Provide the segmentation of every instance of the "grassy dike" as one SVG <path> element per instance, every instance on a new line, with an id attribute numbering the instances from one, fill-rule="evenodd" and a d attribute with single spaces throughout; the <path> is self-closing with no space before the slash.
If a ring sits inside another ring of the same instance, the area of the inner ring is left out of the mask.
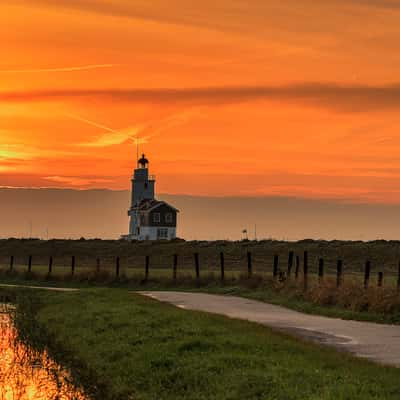
<path id="1" fill-rule="evenodd" d="M 20 312 L 17 322 L 23 336 L 36 346 L 47 345 L 53 357 L 60 363 L 70 368 L 77 383 L 89 389 L 95 399 L 243 399 L 333 399 L 337 400 L 398 399 L 400 395 L 400 370 L 393 368 L 379 366 L 333 350 L 297 341 L 284 335 L 275 333 L 264 327 L 251 323 L 198 312 L 186 311 L 131 293 L 125 289 L 90 289 L 69 293 L 38 291 L 23 291 L 24 295 L 19 296 Z"/>

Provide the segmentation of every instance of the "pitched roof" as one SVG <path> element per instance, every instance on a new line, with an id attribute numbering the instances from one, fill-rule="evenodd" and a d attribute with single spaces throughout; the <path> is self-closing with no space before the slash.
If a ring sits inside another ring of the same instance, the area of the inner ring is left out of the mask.
<path id="1" fill-rule="evenodd" d="M 139 203 L 138 208 L 142 211 L 150 212 L 151 211 L 162 205 L 165 205 L 169 207 L 175 211 L 178 212 L 180 211 L 178 210 L 169 204 L 163 201 L 161 201 L 154 199 L 147 199 L 143 200 Z"/>

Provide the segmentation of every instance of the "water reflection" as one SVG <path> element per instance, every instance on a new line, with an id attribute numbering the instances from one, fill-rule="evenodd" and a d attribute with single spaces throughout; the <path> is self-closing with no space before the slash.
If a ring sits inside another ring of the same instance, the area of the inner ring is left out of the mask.
<path id="1" fill-rule="evenodd" d="M 83 400 L 87 398 L 82 391 L 76 389 L 71 382 L 68 374 L 44 352 L 40 353 L 18 342 L 16 329 L 12 326 L 10 315 L 10 309 L 5 306 L 0 304 L 0 400 Z"/>

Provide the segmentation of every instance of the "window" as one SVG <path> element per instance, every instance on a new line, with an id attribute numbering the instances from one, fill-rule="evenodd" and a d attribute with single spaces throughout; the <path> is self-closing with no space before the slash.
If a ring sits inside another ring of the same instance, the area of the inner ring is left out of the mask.
<path id="1" fill-rule="evenodd" d="M 168 228 L 159 228 L 157 231 L 157 235 L 158 239 L 168 239 Z"/>
<path id="2" fill-rule="evenodd" d="M 161 219 L 160 213 L 154 213 L 153 216 L 153 223 L 160 223 Z"/>
<path id="3" fill-rule="evenodd" d="M 172 223 L 173 221 L 173 214 L 171 213 L 167 213 L 165 216 L 165 222 L 168 223 Z"/>

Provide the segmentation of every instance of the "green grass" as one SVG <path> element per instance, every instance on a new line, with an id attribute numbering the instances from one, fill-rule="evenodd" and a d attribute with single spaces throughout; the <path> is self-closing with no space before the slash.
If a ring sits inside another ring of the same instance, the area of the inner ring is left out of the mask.
<path id="1" fill-rule="evenodd" d="M 100 399 L 192 399 L 271 399 L 278 400 L 330 399 L 339 400 L 398 399 L 400 395 L 400 370 L 393 368 L 379 366 L 330 349 L 300 342 L 281 334 L 274 333 L 268 329 L 254 324 L 199 312 L 185 311 L 118 289 L 92 289 L 73 293 L 29 292 L 29 298 L 34 305 L 36 323 L 25 324 L 24 331 L 34 339 L 34 327 L 37 323 L 40 328 L 40 340 L 49 344 L 52 355 L 61 363 L 70 367 L 76 380 L 88 388 L 98 388 L 94 397 Z"/>
<path id="2" fill-rule="evenodd" d="M 170 276 L 161 276 L 157 279 L 151 279 L 148 283 L 143 283 L 143 273 L 129 279 L 122 277 L 118 280 L 112 277 L 107 277 L 103 279 L 89 278 L 85 274 L 81 275 L 77 274 L 74 278 L 60 279 L 56 277 L 43 279 L 42 275 L 33 274 L 29 276 L 22 274 L 4 275 L 0 276 L 0 283 L 40 286 L 71 287 L 86 289 L 96 287 L 125 288 L 132 290 L 169 290 L 196 291 L 239 296 L 284 306 L 302 312 L 339 318 L 381 323 L 400 324 L 400 294 L 393 289 L 372 287 L 366 291 L 358 283 L 347 280 L 341 289 L 336 290 L 335 285 L 327 285 L 319 289 L 315 279 L 310 278 L 310 286 L 307 292 L 303 292 L 301 279 L 297 284 L 292 280 L 284 284 L 274 283 L 257 275 L 253 279 L 241 278 L 233 275 L 222 285 L 217 276 L 204 276 L 199 283 L 191 275 L 184 278 L 178 274 L 178 280 L 174 283 Z"/>

